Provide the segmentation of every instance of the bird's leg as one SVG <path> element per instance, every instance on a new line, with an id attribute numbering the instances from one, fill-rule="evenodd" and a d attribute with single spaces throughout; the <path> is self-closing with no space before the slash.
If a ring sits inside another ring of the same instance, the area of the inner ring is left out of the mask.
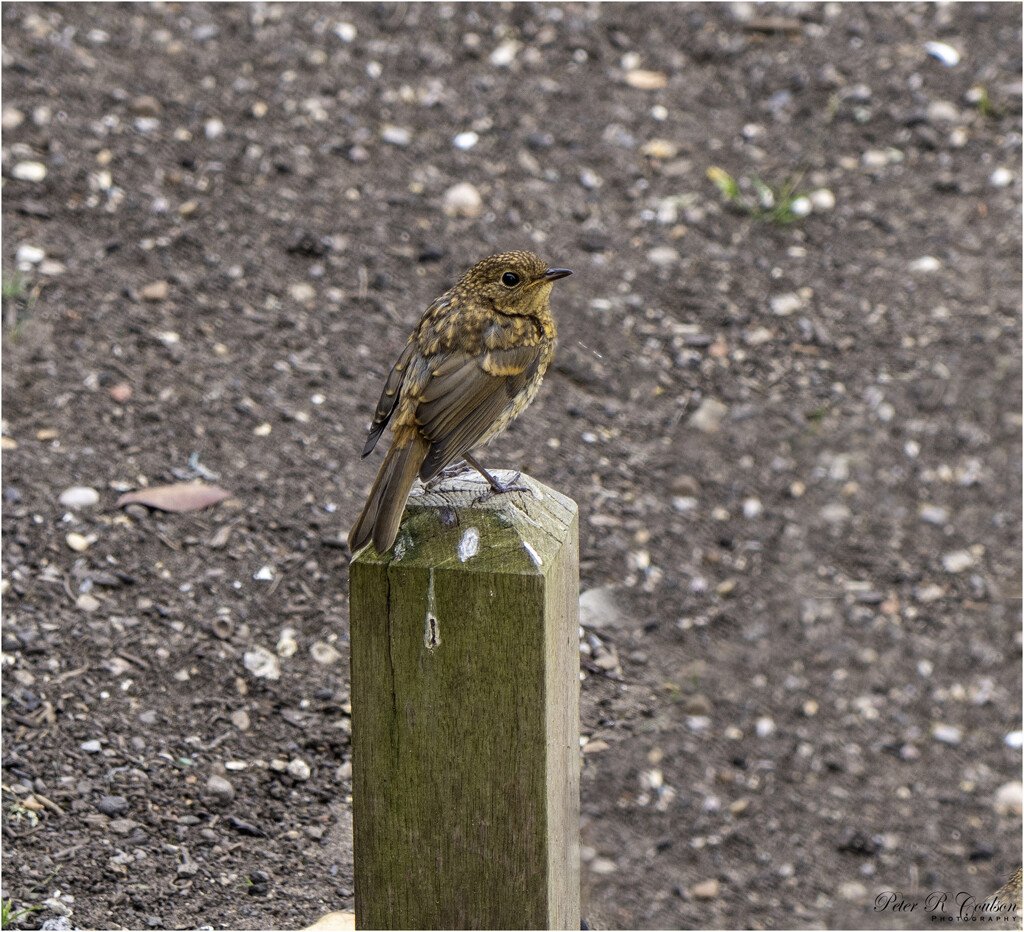
<path id="1" fill-rule="evenodd" d="M 463 455 L 466 462 L 480 473 L 488 482 L 492 493 L 501 494 L 516 491 L 525 492 L 532 491 L 529 487 L 517 484 L 521 477 L 521 473 L 517 471 L 508 483 L 502 483 L 490 474 L 471 454 L 467 453 Z"/>
<path id="2" fill-rule="evenodd" d="M 431 491 L 443 480 L 455 477 L 469 471 L 470 467 L 464 459 L 454 464 L 448 466 L 443 469 L 435 476 L 426 482 L 424 487 L 427 491 Z"/>

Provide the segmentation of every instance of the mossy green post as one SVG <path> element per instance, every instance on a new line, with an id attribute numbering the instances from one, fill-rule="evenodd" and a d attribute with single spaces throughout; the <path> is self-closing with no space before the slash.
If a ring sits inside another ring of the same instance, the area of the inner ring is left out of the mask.
<path id="1" fill-rule="evenodd" d="M 487 486 L 463 475 L 442 482 L 429 492 L 414 488 L 395 547 L 384 556 L 367 547 L 351 563 L 351 649 L 355 902 L 356 924 L 359 929 L 579 929 L 578 511 L 573 501 L 525 476 L 517 482 L 531 491 L 480 496 Z"/>

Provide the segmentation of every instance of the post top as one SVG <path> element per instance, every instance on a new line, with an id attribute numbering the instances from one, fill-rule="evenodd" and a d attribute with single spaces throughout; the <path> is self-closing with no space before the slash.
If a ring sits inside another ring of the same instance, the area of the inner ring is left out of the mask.
<path id="1" fill-rule="evenodd" d="M 529 490 L 492 494 L 486 481 L 473 470 L 433 482 L 429 490 L 417 481 L 410 494 L 405 515 L 394 546 L 386 554 L 378 554 L 371 544 L 358 553 L 353 562 L 384 563 L 436 569 L 457 568 L 512 574 L 544 575 L 565 538 L 578 510 L 574 501 L 528 476 L 501 470 L 491 472 L 499 481 L 525 487 Z"/>

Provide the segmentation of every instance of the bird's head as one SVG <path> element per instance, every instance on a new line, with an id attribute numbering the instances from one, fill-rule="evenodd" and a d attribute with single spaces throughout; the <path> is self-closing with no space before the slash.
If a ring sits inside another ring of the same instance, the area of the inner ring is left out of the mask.
<path id="1" fill-rule="evenodd" d="M 455 289 L 486 302 L 498 312 L 507 315 L 531 315 L 547 304 L 553 282 L 558 279 L 572 274 L 569 269 L 551 268 L 532 252 L 524 251 L 511 251 L 490 256 L 477 263 L 460 280 Z"/>

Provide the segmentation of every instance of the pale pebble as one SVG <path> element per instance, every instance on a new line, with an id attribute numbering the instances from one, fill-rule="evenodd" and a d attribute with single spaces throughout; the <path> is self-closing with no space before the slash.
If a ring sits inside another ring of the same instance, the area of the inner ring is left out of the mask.
<path id="1" fill-rule="evenodd" d="M 96 489 L 90 487 L 78 486 L 74 486 L 66 489 L 60 494 L 59 499 L 60 504 L 68 507 L 77 508 L 95 506 L 99 501 L 99 494 Z"/>

